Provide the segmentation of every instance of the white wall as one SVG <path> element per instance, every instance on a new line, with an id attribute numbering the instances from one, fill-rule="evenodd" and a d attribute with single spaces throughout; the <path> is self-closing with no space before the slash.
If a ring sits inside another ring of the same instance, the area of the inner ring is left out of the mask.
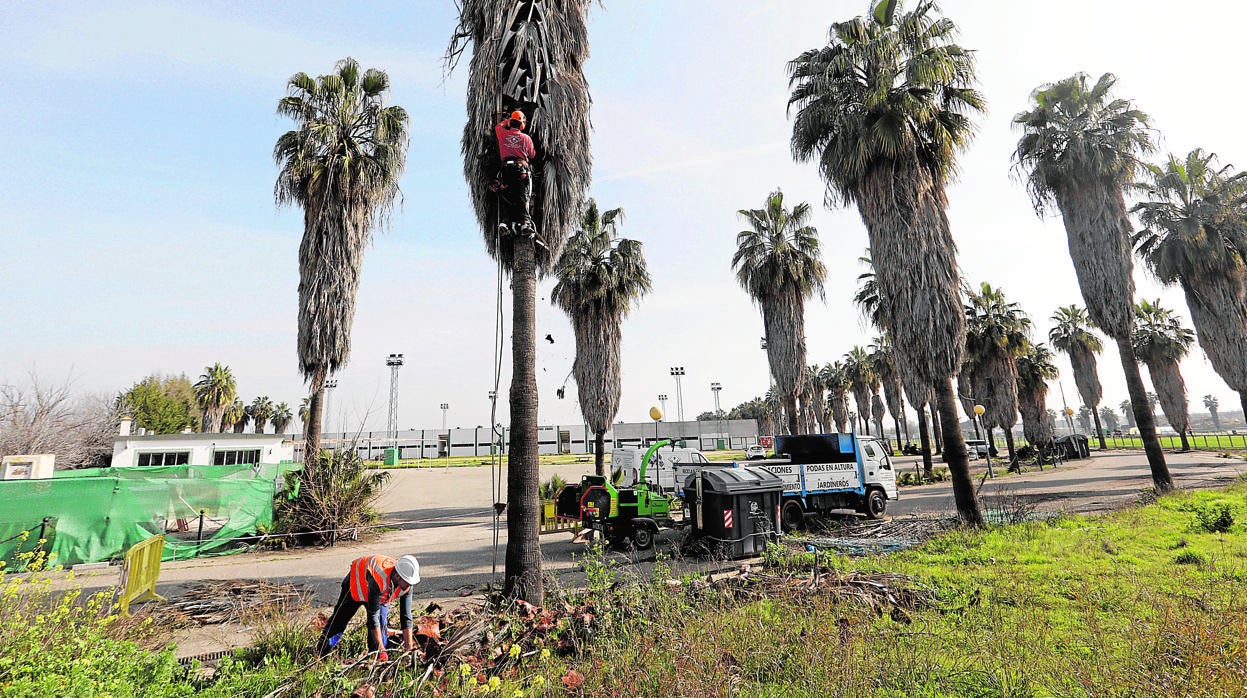
<path id="1" fill-rule="evenodd" d="M 116 467 L 132 467 L 138 465 L 139 455 L 143 453 L 189 451 L 188 465 L 212 465 L 214 451 L 225 450 L 260 449 L 260 463 L 276 464 L 284 460 L 293 460 L 294 452 L 293 443 L 287 440 L 284 435 L 270 434 L 207 434 L 193 433 L 151 436 L 119 436 L 115 438 L 111 466 Z"/>

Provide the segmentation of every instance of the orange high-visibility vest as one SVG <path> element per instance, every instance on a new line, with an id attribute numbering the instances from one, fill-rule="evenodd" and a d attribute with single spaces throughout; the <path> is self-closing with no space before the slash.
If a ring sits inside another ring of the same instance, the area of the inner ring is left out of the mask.
<path id="1" fill-rule="evenodd" d="M 352 562 L 349 573 L 351 598 L 356 601 L 362 603 L 366 602 L 368 593 L 367 576 L 371 575 L 381 593 L 383 603 L 387 601 L 392 594 L 390 575 L 396 563 L 395 559 L 387 556 L 379 555 L 359 557 Z"/>

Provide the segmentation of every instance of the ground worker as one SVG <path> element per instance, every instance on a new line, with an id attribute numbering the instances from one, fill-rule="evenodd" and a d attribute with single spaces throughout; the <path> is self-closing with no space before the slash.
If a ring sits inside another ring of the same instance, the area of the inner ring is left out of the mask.
<path id="1" fill-rule="evenodd" d="M 531 160 L 537 155 L 531 138 L 522 132 L 526 127 L 526 118 L 522 111 L 516 110 L 497 124 L 495 128 L 501 162 L 500 170 L 496 186 L 500 195 L 499 226 L 502 233 L 535 235 L 536 231 L 531 214 L 532 178 Z"/>
<path id="2" fill-rule="evenodd" d="M 333 648 L 360 606 L 365 606 L 367 611 L 367 642 L 369 652 L 378 652 L 379 661 L 388 661 L 387 647 L 388 631 L 384 608 L 397 597 L 400 603 L 400 625 L 404 652 L 414 648 L 412 604 L 414 585 L 420 582 L 419 563 L 413 555 L 405 555 L 397 559 L 382 555 L 371 555 L 355 559 L 351 564 L 332 614 L 323 631 L 317 646 L 317 655 L 323 657 Z"/>

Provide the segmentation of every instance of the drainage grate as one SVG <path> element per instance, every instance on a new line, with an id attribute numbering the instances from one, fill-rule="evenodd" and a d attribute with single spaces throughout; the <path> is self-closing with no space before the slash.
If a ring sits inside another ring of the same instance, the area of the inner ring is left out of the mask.
<path id="1" fill-rule="evenodd" d="M 193 656 L 185 657 L 178 659 L 178 664 L 184 667 L 189 666 L 193 661 L 205 662 L 218 660 L 233 653 L 235 649 L 230 649 L 211 652 Z"/>

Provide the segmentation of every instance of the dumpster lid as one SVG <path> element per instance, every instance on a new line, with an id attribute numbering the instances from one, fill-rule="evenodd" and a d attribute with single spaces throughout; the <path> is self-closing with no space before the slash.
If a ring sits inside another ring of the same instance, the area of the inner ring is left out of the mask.
<path id="1" fill-rule="evenodd" d="M 730 468 L 707 468 L 701 471 L 703 478 L 703 490 L 723 494 L 754 492 L 783 491 L 783 482 L 780 478 L 764 468 L 746 466 Z M 697 474 L 695 471 L 686 480 L 685 491 L 695 491 Z"/>

